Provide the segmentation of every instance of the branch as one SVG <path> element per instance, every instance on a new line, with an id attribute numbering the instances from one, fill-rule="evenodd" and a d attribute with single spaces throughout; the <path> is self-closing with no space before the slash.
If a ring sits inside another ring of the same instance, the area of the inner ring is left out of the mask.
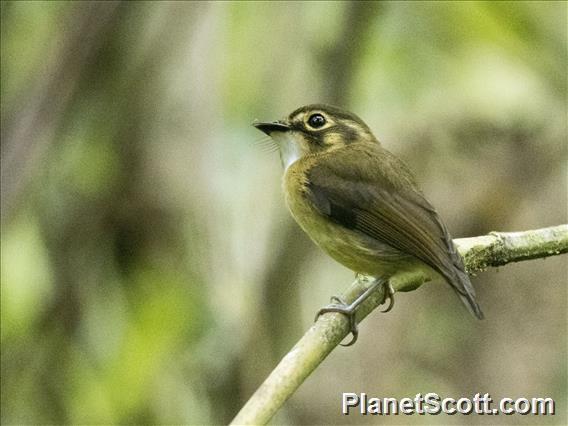
<path id="1" fill-rule="evenodd" d="M 292 349 L 281 361 L 232 421 L 233 425 L 249 425 L 266 424 L 283 404 L 326 357 L 349 333 L 349 323 L 344 315 L 337 313 L 327 313 L 319 318 Z M 476 271 L 482 271 L 491 266 L 501 266 L 509 263 L 551 256 L 568 252 L 568 224 L 553 227 L 521 232 L 505 233 L 493 232 L 484 236 L 454 240 L 470 274 Z M 401 274 L 393 276 L 390 281 L 395 291 L 411 291 L 431 278 L 418 271 L 412 274 Z M 385 295 L 381 285 L 357 310 L 357 321 L 359 322 L 384 301 Z M 350 303 L 365 290 L 366 286 L 372 281 L 372 277 L 358 276 L 342 296 L 345 301 Z"/>

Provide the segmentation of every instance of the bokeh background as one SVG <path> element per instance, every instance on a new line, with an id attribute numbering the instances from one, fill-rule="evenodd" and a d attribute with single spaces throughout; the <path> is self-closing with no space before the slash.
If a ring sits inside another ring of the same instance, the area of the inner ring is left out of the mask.
<path id="1" fill-rule="evenodd" d="M 567 4 L 563 2 L 313 2 L 1 2 L 2 219 L 1 246 L 1 419 L 3 424 L 218 424 L 227 423 L 312 322 L 314 313 L 351 282 L 354 274 L 320 253 L 287 214 L 280 188 L 281 168 L 277 153 L 266 153 L 253 143 L 263 136 L 249 125 L 254 119 L 275 120 L 306 103 L 327 102 L 354 111 L 366 121 L 385 146 L 408 163 L 455 237 L 474 236 L 493 231 L 523 230 L 567 223 Z M 445 284 L 430 283 L 414 292 L 399 295 L 395 309 L 387 315 L 375 313 L 362 324 L 358 345 L 337 349 L 286 404 L 272 424 L 567 424 L 567 277 L 566 256 L 511 265 L 479 274 L 473 281 L 487 320 L 475 321 Z M 457 398 L 487 392 L 493 397 L 554 397 L 557 403 L 556 416 L 406 416 L 379 418 L 340 415 L 341 392 L 364 392 L 377 397 L 404 397 L 429 392 Z"/>

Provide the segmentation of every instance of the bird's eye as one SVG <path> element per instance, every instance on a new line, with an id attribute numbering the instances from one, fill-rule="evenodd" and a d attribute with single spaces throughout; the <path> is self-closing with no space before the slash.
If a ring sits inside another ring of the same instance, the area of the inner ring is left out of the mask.
<path id="1" fill-rule="evenodd" d="M 326 124 L 326 120 L 324 116 L 321 114 L 317 113 L 312 115 L 311 115 L 308 120 L 308 124 L 313 128 L 317 129 L 320 128 Z"/>

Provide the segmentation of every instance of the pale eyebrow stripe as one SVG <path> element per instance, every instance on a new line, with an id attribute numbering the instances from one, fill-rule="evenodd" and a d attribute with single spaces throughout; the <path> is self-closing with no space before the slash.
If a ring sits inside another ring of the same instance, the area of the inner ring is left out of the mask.
<path id="1" fill-rule="evenodd" d="M 363 132 L 368 133 L 365 128 L 358 123 L 352 120 L 346 120 L 342 122 L 348 127 L 354 130 L 361 131 L 365 131 Z"/>
<path id="2" fill-rule="evenodd" d="M 291 117 L 291 121 L 298 119 L 307 113 L 303 112 L 299 112 L 297 113 L 293 116 Z"/>

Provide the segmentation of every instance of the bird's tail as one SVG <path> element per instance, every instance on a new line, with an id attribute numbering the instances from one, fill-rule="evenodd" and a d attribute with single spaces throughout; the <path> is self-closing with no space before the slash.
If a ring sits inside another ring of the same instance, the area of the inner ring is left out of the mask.
<path id="1" fill-rule="evenodd" d="M 455 277 L 451 284 L 462 301 L 465 304 L 469 311 L 479 319 L 484 319 L 484 315 L 479 305 L 476 300 L 475 296 L 475 291 L 469 277 L 466 272 L 456 268 L 455 273 L 456 271 Z"/>

